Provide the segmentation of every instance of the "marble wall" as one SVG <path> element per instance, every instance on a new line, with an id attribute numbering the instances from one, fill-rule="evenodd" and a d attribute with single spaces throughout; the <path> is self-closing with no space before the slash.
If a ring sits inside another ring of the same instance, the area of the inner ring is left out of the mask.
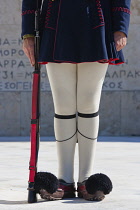
<path id="1" fill-rule="evenodd" d="M 22 50 L 22 43 L 20 35 L 21 33 L 21 6 L 22 0 L 1 0 L 0 13 L 0 120 L 0 136 L 29 136 L 30 132 L 31 93 L 32 73 L 33 69 Z M 139 39 L 140 29 L 140 0 L 132 1 L 131 10 L 132 11 L 130 28 L 129 32 L 128 43 L 124 50 L 124 54 L 126 59 L 126 63 L 118 66 L 110 66 L 106 75 L 106 78 L 104 83 L 100 108 L 100 129 L 99 134 L 102 135 L 114 136 L 125 135 L 131 136 L 140 135 L 140 43 Z M 54 135 L 53 124 L 53 114 L 54 110 L 51 92 L 44 66 L 41 71 L 41 135 L 46 136 Z"/>

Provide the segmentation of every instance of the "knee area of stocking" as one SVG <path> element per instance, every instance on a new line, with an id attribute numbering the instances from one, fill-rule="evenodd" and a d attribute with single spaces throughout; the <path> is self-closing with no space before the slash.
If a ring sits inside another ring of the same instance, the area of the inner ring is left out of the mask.
<path id="1" fill-rule="evenodd" d="M 92 140 L 96 140 L 98 135 L 99 123 L 99 113 L 97 112 L 89 114 L 78 113 L 78 134 L 81 139 L 82 135 L 84 137 Z"/>
<path id="2" fill-rule="evenodd" d="M 54 120 L 54 124 L 55 136 L 57 141 L 66 141 L 72 139 L 74 139 L 71 141 L 76 141 L 74 140 L 76 137 L 76 129 L 77 131 L 76 122 L 76 114 L 70 115 L 61 115 L 55 114 Z"/>

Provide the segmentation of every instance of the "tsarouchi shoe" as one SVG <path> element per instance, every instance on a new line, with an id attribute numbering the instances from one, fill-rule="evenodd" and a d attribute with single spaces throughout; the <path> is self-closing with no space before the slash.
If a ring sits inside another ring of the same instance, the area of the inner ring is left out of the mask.
<path id="1" fill-rule="evenodd" d="M 35 192 L 39 194 L 42 199 L 49 200 L 49 201 L 52 200 L 58 200 L 62 199 L 64 195 L 64 191 L 61 189 L 59 189 L 59 182 L 56 176 L 50 173 L 46 172 L 38 172 L 35 177 L 35 181 L 34 188 Z"/>
<path id="2" fill-rule="evenodd" d="M 108 194 L 112 191 L 113 185 L 112 187 L 112 183 L 108 176 L 104 175 L 106 174 L 95 174 L 91 176 L 86 180 L 80 183 L 79 182 L 77 183 L 78 189 L 77 187 L 78 197 L 80 198 L 84 198 L 85 200 L 96 201 L 100 201 L 104 199 L 106 194 Z"/>

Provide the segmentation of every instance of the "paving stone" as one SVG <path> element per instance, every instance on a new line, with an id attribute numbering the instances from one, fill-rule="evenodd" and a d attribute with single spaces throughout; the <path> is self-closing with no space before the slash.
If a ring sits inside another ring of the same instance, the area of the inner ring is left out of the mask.
<path id="1" fill-rule="evenodd" d="M 113 185 L 113 191 L 101 202 L 92 202 L 77 198 L 71 199 L 66 199 L 58 201 L 54 201 L 48 202 L 43 200 L 38 197 L 38 203 L 28 204 L 27 201 L 28 191 L 27 191 L 29 171 L 28 170 L 29 165 L 30 147 L 30 142 L 18 142 L 19 138 L 18 137 L 14 139 L 17 142 L 0 142 L 1 173 L 0 178 L 1 178 L 0 201 L 0 209 L 3 210 L 28 210 L 32 209 L 36 210 L 40 209 L 41 210 L 47 209 L 52 210 L 62 209 L 63 210 L 67 209 L 70 210 L 84 210 L 86 209 L 91 210 L 95 209 L 100 210 L 139 210 L 139 200 L 140 190 L 139 186 L 140 180 L 139 154 L 140 146 L 140 141 L 136 143 L 135 139 L 138 139 L 135 137 L 129 137 L 129 142 L 123 142 L 123 138 L 116 137 L 116 142 L 112 142 L 114 138 L 110 137 L 109 142 L 105 142 L 106 138 L 102 138 L 102 142 L 98 142 L 97 147 L 96 155 L 96 159 L 94 167 L 94 173 L 103 173 L 109 176 L 112 181 Z M 40 142 L 40 151 L 38 163 L 38 171 L 49 171 L 53 173 L 57 176 L 57 162 L 56 147 L 55 142 Z M 78 178 L 78 147 L 76 147 L 75 166 L 75 173 L 74 177 L 76 183 Z"/>

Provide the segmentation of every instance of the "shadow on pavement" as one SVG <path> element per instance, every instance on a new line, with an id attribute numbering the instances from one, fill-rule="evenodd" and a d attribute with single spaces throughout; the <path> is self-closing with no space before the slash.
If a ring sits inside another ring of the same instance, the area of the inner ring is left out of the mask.
<path id="1" fill-rule="evenodd" d="M 90 202 L 94 203 L 98 203 L 95 201 L 87 201 L 83 199 L 80 199 L 77 197 L 72 199 L 68 199 L 64 200 L 66 199 L 61 200 L 62 202 L 62 204 L 73 204 L 88 203 L 92 203 Z M 2 200 L 0 200 L 0 204 L 11 205 L 17 205 L 24 204 L 28 204 L 27 200 L 19 201 Z M 56 201 L 48 201 L 40 199 L 35 203 L 38 204 L 36 203 L 49 202 L 58 202 Z M 34 202 L 33 204 L 35 204 Z"/>
<path id="2" fill-rule="evenodd" d="M 27 201 L 14 201 L 4 200 L 0 200 L 0 204 L 12 205 L 19 204 L 27 204 Z"/>
<path id="3" fill-rule="evenodd" d="M 27 200 L 20 201 L 16 201 L 4 200 L 0 200 L 0 204 L 10 205 L 14 205 L 25 204 L 29 204 L 30 205 L 27 201 Z M 37 200 L 36 204 L 39 203 L 46 202 L 50 202 L 42 199 L 38 199 L 38 202 Z M 33 202 L 32 204 L 34 204 Z"/>

